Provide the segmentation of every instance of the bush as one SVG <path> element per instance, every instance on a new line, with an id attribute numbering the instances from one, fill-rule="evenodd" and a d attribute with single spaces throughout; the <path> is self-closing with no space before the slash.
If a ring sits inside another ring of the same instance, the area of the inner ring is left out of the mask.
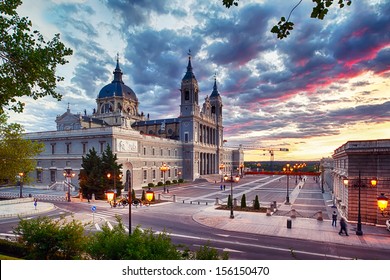
<path id="1" fill-rule="evenodd" d="M 241 208 L 246 208 L 247 207 L 246 202 L 246 198 L 245 194 L 243 194 L 241 200 Z"/>
<path id="2" fill-rule="evenodd" d="M 179 183 L 183 183 L 184 181 L 184 179 L 179 179 L 178 181 Z"/>
<path id="3" fill-rule="evenodd" d="M 177 184 L 179 182 L 176 180 L 171 181 L 174 183 L 172 184 Z"/>
<path id="4" fill-rule="evenodd" d="M 253 207 L 254 207 L 255 210 L 259 210 L 260 209 L 260 205 L 258 197 L 258 195 L 256 195 Z"/>
<path id="5" fill-rule="evenodd" d="M 231 195 L 229 193 L 227 205 L 229 208 L 232 207 L 233 204 L 232 203 Z"/>
<path id="6" fill-rule="evenodd" d="M 27 250 L 26 246 L 21 243 L 18 243 L 2 239 L 0 239 L 0 254 L 5 254 L 3 255 L 11 256 L 17 258 L 25 258 Z"/>
<path id="7" fill-rule="evenodd" d="M 163 186 L 163 182 L 159 181 L 157 184 L 157 186 Z"/>
<path id="8" fill-rule="evenodd" d="M 151 188 L 155 187 L 154 183 L 148 183 L 148 187 Z"/>
<path id="9" fill-rule="evenodd" d="M 170 185 L 171 183 L 170 179 L 169 181 L 168 179 L 165 183 L 166 185 Z"/>

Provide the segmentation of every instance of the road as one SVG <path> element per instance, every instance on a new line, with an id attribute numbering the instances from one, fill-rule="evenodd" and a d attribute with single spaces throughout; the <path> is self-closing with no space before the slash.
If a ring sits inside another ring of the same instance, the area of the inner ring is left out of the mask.
<path id="1" fill-rule="evenodd" d="M 210 207 L 217 197 L 224 201 L 230 192 L 230 184 L 221 192 L 219 184 L 204 183 L 190 186 L 172 186 L 169 193 L 160 193 L 161 198 L 171 199 L 175 193 L 177 203 L 168 202 L 150 206 L 132 207 L 132 228 L 138 225 L 144 229 L 151 229 L 157 232 L 165 231 L 170 234 L 172 241 L 176 244 L 183 244 L 194 250 L 210 242 L 210 246 L 229 253 L 230 259 L 253 260 L 284 260 L 303 259 L 307 260 L 338 259 L 388 259 L 390 251 L 385 252 L 381 249 L 347 246 L 340 244 L 328 243 L 305 240 L 236 232 L 232 232 L 204 226 L 193 220 L 193 215 Z M 129 222 L 128 207 L 122 208 L 110 208 L 109 203 L 100 202 L 95 204 L 81 203 L 70 203 L 62 201 L 53 201 L 57 209 L 45 214 L 54 218 L 75 213 L 82 221 L 93 221 L 100 226 L 89 228 L 96 232 L 106 221 L 110 226 L 117 223 L 115 216 L 119 215 L 128 229 Z M 271 200 L 282 204 L 286 196 L 286 180 L 282 177 L 261 177 L 259 178 L 246 178 L 238 185 L 233 186 L 236 196 L 240 198 L 243 193 L 250 199 L 257 194 L 260 198 L 261 204 L 269 204 Z M 300 213 L 310 216 L 313 211 L 313 203 L 321 207 L 326 207 L 326 202 L 318 198 L 318 193 L 322 193 L 317 184 L 314 180 L 308 182 L 307 186 L 314 187 L 302 192 L 303 196 L 297 203 Z M 17 218 L 10 219 L 0 219 L 0 232 L 9 232 L 18 222 Z M 96 212 L 91 211 L 91 205 L 96 205 Z M 310 195 L 314 199 L 307 199 Z"/>

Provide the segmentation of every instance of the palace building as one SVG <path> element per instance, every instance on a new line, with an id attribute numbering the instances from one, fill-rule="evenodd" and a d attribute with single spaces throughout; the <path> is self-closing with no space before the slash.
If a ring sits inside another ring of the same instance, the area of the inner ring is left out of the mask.
<path id="1" fill-rule="evenodd" d="M 131 88 L 124 84 L 118 58 L 114 73 L 114 78 L 112 82 L 101 89 L 97 96 L 96 107 L 93 111 L 92 115 L 72 113 L 68 105 L 67 111 L 56 118 L 57 130 L 24 134 L 26 138 L 44 143 L 45 149 L 37 158 L 37 165 L 36 174 L 31 175 L 35 185 L 42 185 L 52 187 L 58 184 L 63 184 L 65 179 L 63 175 L 64 170 L 72 170 L 78 178 L 83 156 L 93 148 L 99 153 L 103 153 L 108 144 L 117 156 L 118 162 L 123 165 L 123 182 L 127 191 L 129 187 L 137 190 L 151 182 L 155 184 L 164 179 L 163 172 L 159 169 L 164 163 L 170 167 L 165 176 L 165 180 L 177 180 L 181 178 L 189 181 L 226 171 L 234 170 L 245 160 L 242 148 L 233 149 L 224 147 L 223 128 L 223 102 L 215 80 L 210 96 L 206 96 L 203 105 L 199 105 L 199 89 L 197 80 L 193 72 L 191 57 L 189 55 L 187 70 L 181 81 L 181 86 L 180 90 L 181 100 L 177 118 L 151 120 L 139 110 L 139 102 L 136 94 Z M 225 170 L 219 169 L 222 163 Z M 78 182 L 72 182 L 76 187 Z"/>

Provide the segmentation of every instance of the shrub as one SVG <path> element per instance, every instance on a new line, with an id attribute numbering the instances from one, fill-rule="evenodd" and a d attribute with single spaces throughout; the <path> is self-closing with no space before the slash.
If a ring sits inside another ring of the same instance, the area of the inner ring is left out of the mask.
<path id="1" fill-rule="evenodd" d="M 260 205 L 259 201 L 258 196 L 257 194 L 254 201 L 254 205 L 253 206 L 255 210 L 259 210 L 260 209 Z"/>
<path id="2" fill-rule="evenodd" d="M 27 250 L 26 246 L 24 244 L 20 243 L 18 243 L 2 239 L 0 239 L 0 253 L 5 255 L 10 256 L 17 258 L 25 258 Z"/>
<path id="3" fill-rule="evenodd" d="M 229 208 L 232 206 L 232 201 L 231 196 L 229 193 L 227 205 Z"/>
<path id="4" fill-rule="evenodd" d="M 157 186 L 163 186 L 163 182 L 159 181 L 157 184 Z"/>
<path id="5" fill-rule="evenodd" d="M 247 207 L 246 202 L 246 198 L 245 194 L 243 194 L 241 200 L 241 208 L 246 208 Z"/>
<path id="6" fill-rule="evenodd" d="M 166 185 L 170 185 L 171 183 L 170 179 L 169 181 L 168 179 L 165 183 Z"/>
<path id="7" fill-rule="evenodd" d="M 148 187 L 151 188 L 155 187 L 154 183 L 148 183 Z"/>
<path id="8" fill-rule="evenodd" d="M 179 179 L 178 181 L 179 183 L 183 183 L 184 181 L 184 179 Z"/>
<path id="9" fill-rule="evenodd" d="M 179 182 L 176 180 L 171 181 L 174 183 L 172 184 L 177 184 Z"/>

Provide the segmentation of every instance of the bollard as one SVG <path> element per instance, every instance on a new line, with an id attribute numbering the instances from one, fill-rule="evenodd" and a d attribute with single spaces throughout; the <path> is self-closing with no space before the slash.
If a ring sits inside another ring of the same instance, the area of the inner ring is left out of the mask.
<path id="1" fill-rule="evenodd" d="M 292 228 L 292 220 L 291 219 L 287 219 L 287 228 L 290 229 Z"/>
<path id="2" fill-rule="evenodd" d="M 176 195 L 173 195 L 173 202 L 176 203 Z"/>
<path id="3" fill-rule="evenodd" d="M 296 211 L 297 210 L 293 209 L 291 211 L 291 216 L 289 217 L 293 218 L 296 218 Z"/>
<path id="4" fill-rule="evenodd" d="M 318 211 L 317 214 L 317 220 L 319 221 L 323 221 L 322 212 L 323 211 Z"/>

